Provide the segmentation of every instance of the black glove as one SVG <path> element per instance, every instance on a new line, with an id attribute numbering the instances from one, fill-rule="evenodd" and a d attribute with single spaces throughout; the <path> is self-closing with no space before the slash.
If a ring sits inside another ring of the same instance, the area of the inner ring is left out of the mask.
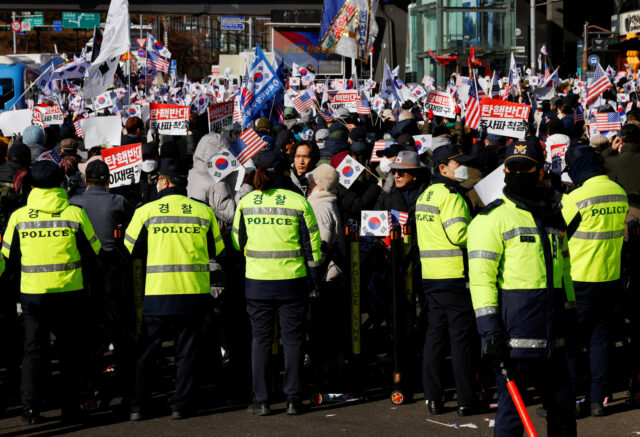
<path id="1" fill-rule="evenodd" d="M 502 363 L 506 362 L 509 358 L 509 350 L 507 342 L 504 336 L 500 335 L 494 335 L 491 340 L 489 340 L 484 344 L 483 349 L 483 356 L 491 362 L 493 366 L 498 367 Z"/>

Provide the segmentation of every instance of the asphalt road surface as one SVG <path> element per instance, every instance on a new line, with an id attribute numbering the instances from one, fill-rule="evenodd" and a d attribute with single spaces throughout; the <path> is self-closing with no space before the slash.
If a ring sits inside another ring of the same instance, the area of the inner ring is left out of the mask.
<path id="1" fill-rule="evenodd" d="M 284 412 L 285 404 L 273 405 L 274 415 L 267 417 L 257 417 L 247 412 L 244 405 L 203 410 L 193 417 L 178 421 L 166 416 L 158 416 L 139 422 L 129 422 L 123 419 L 117 420 L 112 413 L 99 413 L 91 416 L 85 425 L 63 426 L 59 420 L 60 410 L 43 413 L 47 421 L 39 425 L 26 426 L 21 423 L 19 407 L 6 410 L 0 420 L 0 435 L 22 436 L 59 435 L 94 436 L 142 436 L 152 435 L 156 437 L 179 435 L 258 436 L 358 436 L 384 437 L 389 436 L 493 436 L 492 420 L 495 416 L 495 409 L 488 413 L 461 418 L 454 412 L 455 402 L 448 402 L 449 412 L 436 416 L 430 416 L 420 394 L 415 395 L 415 402 L 395 407 L 388 399 L 325 405 L 312 408 L 308 413 L 298 416 L 287 416 Z M 607 409 L 608 416 L 598 418 L 586 418 L 578 421 L 578 436 L 628 436 L 640 434 L 640 409 L 632 409 L 624 398 L 626 393 L 617 393 Z M 540 436 L 546 436 L 545 421 L 535 415 L 536 405 L 531 405 L 528 409 Z"/>

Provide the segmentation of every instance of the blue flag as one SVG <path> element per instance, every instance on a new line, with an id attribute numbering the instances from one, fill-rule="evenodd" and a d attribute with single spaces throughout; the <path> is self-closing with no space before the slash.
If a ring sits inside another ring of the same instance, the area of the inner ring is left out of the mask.
<path id="1" fill-rule="evenodd" d="M 253 64 L 249 72 L 245 90 L 243 94 L 243 105 L 242 109 L 244 117 L 243 128 L 246 128 L 259 112 L 264 105 L 273 97 L 275 93 L 283 87 L 282 83 L 278 78 L 259 46 L 256 47 Z"/>

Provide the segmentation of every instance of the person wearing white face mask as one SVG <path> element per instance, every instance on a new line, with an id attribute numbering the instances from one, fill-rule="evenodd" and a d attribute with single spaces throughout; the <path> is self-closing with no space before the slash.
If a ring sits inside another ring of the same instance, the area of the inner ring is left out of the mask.
<path id="1" fill-rule="evenodd" d="M 434 173 L 431 184 L 419 197 L 416 206 L 416 229 L 421 262 L 422 280 L 427 312 L 427 327 L 423 357 L 423 378 L 424 394 L 431 415 L 443 413 L 444 375 L 444 363 L 447 347 L 444 339 L 449 338 L 452 359 L 453 373 L 457 389 L 458 415 L 465 416 L 472 414 L 474 394 L 472 378 L 472 357 L 478 338 L 474 328 L 474 314 L 469 290 L 466 286 L 467 276 L 466 255 L 467 227 L 471 218 L 464 189 L 458 183 L 467 179 L 468 171 L 465 163 L 471 160 L 472 156 L 462 154 L 454 144 L 438 147 L 433 153 Z"/>

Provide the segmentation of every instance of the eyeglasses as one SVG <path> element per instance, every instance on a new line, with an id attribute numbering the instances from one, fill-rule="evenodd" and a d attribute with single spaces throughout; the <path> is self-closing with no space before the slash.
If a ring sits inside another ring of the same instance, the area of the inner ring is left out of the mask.
<path id="1" fill-rule="evenodd" d="M 396 175 L 396 174 L 401 177 L 403 177 L 409 174 L 410 173 L 404 170 L 392 169 L 392 174 Z"/>

